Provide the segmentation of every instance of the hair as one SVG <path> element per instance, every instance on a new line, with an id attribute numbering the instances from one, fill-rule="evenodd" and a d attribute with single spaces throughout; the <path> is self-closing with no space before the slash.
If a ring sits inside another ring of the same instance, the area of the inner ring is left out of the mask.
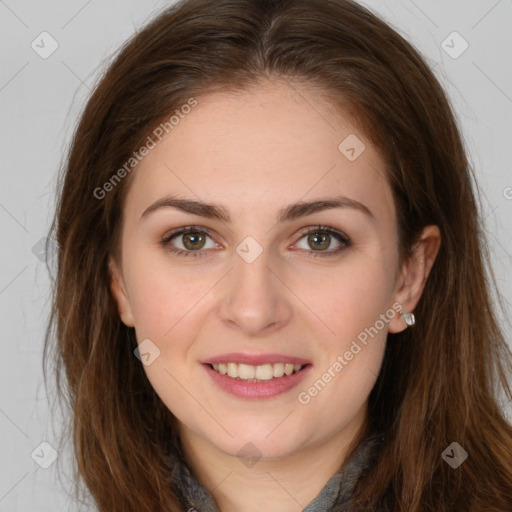
<path id="1" fill-rule="evenodd" d="M 157 396 L 133 352 L 137 345 L 134 329 L 122 324 L 109 287 L 108 257 L 119 258 L 123 203 L 136 169 L 114 182 L 111 177 L 141 148 L 159 125 L 183 105 L 217 91 L 247 91 L 265 81 L 276 79 L 311 87 L 323 101 L 350 116 L 381 154 L 396 207 L 400 263 L 410 257 L 423 227 L 432 224 L 439 226 L 442 244 L 415 312 L 417 325 L 400 333 L 389 333 L 382 368 L 369 397 L 367 433 L 382 433 L 384 443 L 373 466 L 359 481 L 354 494 L 354 510 L 425 512 L 483 510 L 501 512 L 512 509 L 512 428 L 498 404 L 499 391 L 512 400 L 509 377 L 512 372 L 512 355 L 498 321 L 491 292 L 497 286 L 485 243 L 485 233 L 476 198 L 478 189 L 450 103 L 424 58 L 394 29 L 369 10 L 350 0 L 185 0 L 163 10 L 125 43 L 101 76 L 80 117 L 59 178 L 59 198 L 49 236 L 58 243 L 57 270 L 53 285 L 52 310 L 45 341 L 44 366 L 52 366 L 59 396 L 69 409 L 77 481 L 85 485 L 101 512 L 183 510 L 178 491 L 170 480 L 167 454 L 177 439 L 176 419 Z M 470 455 L 456 470 L 442 460 L 442 452 L 456 440 Z"/>

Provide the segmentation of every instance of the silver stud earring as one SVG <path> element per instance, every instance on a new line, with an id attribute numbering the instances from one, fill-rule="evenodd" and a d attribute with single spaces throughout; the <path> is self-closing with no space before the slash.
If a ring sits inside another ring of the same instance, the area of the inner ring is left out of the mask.
<path id="1" fill-rule="evenodd" d="M 411 326 L 415 324 L 415 317 L 413 313 L 411 312 L 409 313 L 401 313 L 401 314 L 404 319 L 404 320 L 408 326 Z"/>

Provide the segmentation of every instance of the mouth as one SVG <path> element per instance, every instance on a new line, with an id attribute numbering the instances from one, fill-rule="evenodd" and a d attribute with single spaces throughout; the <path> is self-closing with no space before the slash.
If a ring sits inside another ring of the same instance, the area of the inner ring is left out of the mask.
<path id="1" fill-rule="evenodd" d="M 286 363 L 282 362 L 253 365 L 241 363 L 229 362 L 223 363 L 206 363 L 211 369 L 220 374 L 231 378 L 235 380 L 250 382 L 266 382 L 285 378 L 300 372 L 306 367 L 312 365 L 308 364 Z"/>
<path id="2" fill-rule="evenodd" d="M 290 391 L 306 379 L 311 372 L 313 365 L 303 360 L 299 362 L 279 362 L 273 363 L 261 361 L 254 361 L 261 364 L 250 364 L 232 361 L 221 362 L 224 358 L 214 361 L 201 363 L 204 369 L 216 387 L 231 395 L 245 400 L 266 399 L 272 398 Z"/>

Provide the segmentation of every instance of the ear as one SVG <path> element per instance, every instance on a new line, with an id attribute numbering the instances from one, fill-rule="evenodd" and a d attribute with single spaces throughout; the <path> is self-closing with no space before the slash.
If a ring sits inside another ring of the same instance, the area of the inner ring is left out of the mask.
<path id="1" fill-rule="evenodd" d="M 394 296 L 394 300 L 402 305 L 402 313 L 413 311 L 419 301 L 424 289 L 429 274 L 439 251 L 441 240 L 440 229 L 435 225 L 429 225 L 424 228 L 419 241 L 415 244 L 411 258 L 403 264 L 401 271 L 397 280 Z M 389 332 L 396 333 L 403 331 L 408 327 L 402 316 L 398 313 L 389 323 Z"/>
<path id="2" fill-rule="evenodd" d="M 115 261 L 110 255 L 108 264 L 110 283 L 109 282 L 111 292 L 117 307 L 118 313 L 123 323 L 129 327 L 134 327 L 134 320 L 128 296 L 122 275 L 117 263 Z"/>

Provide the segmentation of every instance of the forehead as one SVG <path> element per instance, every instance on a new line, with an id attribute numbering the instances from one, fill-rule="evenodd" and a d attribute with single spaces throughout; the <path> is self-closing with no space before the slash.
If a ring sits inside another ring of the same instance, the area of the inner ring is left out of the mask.
<path id="1" fill-rule="evenodd" d="M 391 222 L 394 217 L 392 196 L 385 178 L 384 163 L 378 153 L 365 136 L 348 117 L 306 87 L 279 81 L 274 81 L 243 91 L 225 93 L 218 92 L 197 98 L 197 104 L 149 153 L 138 165 L 127 199 L 126 207 L 141 213 L 151 203 L 169 194 L 226 204 L 234 214 L 269 209 L 273 215 L 283 205 L 297 201 L 342 194 L 365 204 L 370 203 L 376 216 Z"/>

